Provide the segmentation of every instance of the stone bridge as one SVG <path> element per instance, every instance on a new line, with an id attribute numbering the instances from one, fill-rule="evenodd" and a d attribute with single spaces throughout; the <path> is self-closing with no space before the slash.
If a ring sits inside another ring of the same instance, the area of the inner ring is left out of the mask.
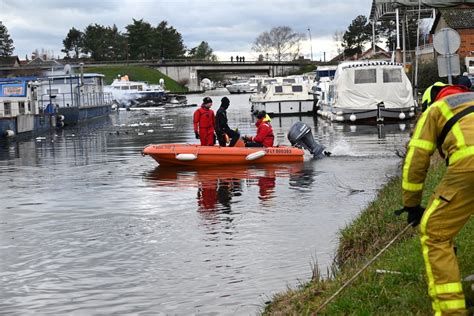
<path id="1" fill-rule="evenodd" d="M 297 71 L 301 66 L 301 64 L 293 62 L 282 63 L 270 62 L 242 62 L 238 63 L 226 62 L 209 62 L 205 63 L 187 62 L 171 63 L 173 62 L 167 62 L 154 65 L 149 65 L 176 81 L 180 82 L 187 81 L 189 90 L 193 91 L 200 90 L 200 82 L 207 74 L 214 73 L 230 73 L 234 74 L 238 73 L 257 74 L 264 75 L 272 77 L 285 75 L 289 73 Z"/>

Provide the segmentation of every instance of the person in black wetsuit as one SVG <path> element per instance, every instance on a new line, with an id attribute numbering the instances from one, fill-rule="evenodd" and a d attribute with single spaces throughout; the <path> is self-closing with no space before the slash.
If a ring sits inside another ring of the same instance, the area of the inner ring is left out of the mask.
<path id="1" fill-rule="evenodd" d="M 226 145 L 226 134 L 231 140 L 229 144 L 229 147 L 233 147 L 239 139 L 240 135 L 237 131 L 231 129 L 228 125 L 227 115 L 226 111 L 230 104 L 230 100 L 226 97 L 221 98 L 221 105 L 216 114 L 215 123 L 215 130 L 217 138 L 219 145 L 225 147 Z"/>

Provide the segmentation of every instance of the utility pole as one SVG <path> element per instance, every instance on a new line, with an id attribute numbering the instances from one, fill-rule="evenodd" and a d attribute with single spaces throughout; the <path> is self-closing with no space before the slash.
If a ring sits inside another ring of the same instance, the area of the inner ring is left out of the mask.
<path id="1" fill-rule="evenodd" d="M 311 57 L 311 61 L 313 61 L 313 57 L 312 44 L 311 31 L 309 27 L 308 28 L 309 35 L 310 45 Z"/>

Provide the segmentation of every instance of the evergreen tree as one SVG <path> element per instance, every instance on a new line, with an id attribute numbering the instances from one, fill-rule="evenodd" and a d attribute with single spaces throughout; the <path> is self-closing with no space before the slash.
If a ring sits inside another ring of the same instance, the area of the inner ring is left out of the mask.
<path id="1" fill-rule="evenodd" d="M 157 51 L 158 50 L 156 45 L 153 45 L 154 41 L 154 32 L 153 28 L 150 23 L 142 21 L 144 19 L 138 20 L 133 19 L 133 23 L 126 26 L 128 42 L 129 47 L 128 47 L 131 60 L 132 59 L 152 59 Z"/>
<path id="2" fill-rule="evenodd" d="M 372 27 L 370 23 L 368 23 L 367 18 L 362 15 L 358 15 L 352 22 L 343 36 L 343 40 L 342 45 L 344 49 L 344 56 L 351 56 L 362 53 L 363 45 L 367 42 L 371 40 L 372 34 Z"/>
<path id="3" fill-rule="evenodd" d="M 218 60 L 217 56 L 213 53 L 213 49 L 211 48 L 207 42 L 203 41 L 196 47 L 192 48 L 189 52 L 189 56 L 194 59 L 197 59 L 211 61 L 216 61 Z"/>
<path id="4" fill-rule="evenodd" d="M 65 53 L 66 53 L 67 58 L 70 58 L 69 54 L 71 51 L 75 53 L 74 54 L 73 58 L 77 59 L 78 58 L 82 48 L 83 47 L 84 35 L 81 31 L 78 30 L 73 27 L 69 31 L 66 37 L 63 41 L 64 49 L 60 50 Z"/>
<path id="5" fill-rule="evenodd" d="M 0 57 L 7 57 L 12 55 L 15 48 L 13 45 L 13 40 L 11 39 L 7 29 L 6 26 L 3 25 L 1 21 L 0 22 Z"/>
<path id="6" fill-rule="evenodd" d="M 90 25 L 85 29 L 83 43 L 82 52 L 89 55 L 93 60 L 108 60 L 125 59 L 127 58 L 126 53 L 127 49 L 126 46 L 126 38 L 120 33 L 115 25 L 111 27 L 106 27 L 96 24 Z"/>
<path id="7" fill-rule="evenodd" d="M 154 37 L 153 47 L 158 51 L 154 54 L 157 58 L 162 59 L 166 58 L 169 59 L 179 58 L 183 57 L 186 51 L 183 42 L 181 34 L 177 30 L 170 26 L 168 28 L 168 24 L 166 21 L 162 21 L 155 29 L 154 32 L 155 36 Z"/>

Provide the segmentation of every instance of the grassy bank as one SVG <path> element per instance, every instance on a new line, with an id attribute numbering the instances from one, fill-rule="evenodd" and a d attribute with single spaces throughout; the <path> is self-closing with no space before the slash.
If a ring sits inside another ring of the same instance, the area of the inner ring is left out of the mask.
<path id="1" fill-rule="evenodd" d="M 272 298 L 272 302 L 265 306 L 264 315 L 303 315 L 314 314 L 320 306 L 406 226 L 406 217 L 400 218 L 393 215 L 394 210 L 401 208 L 401 179 L 398 177 L 390 180 L 378 193 L 377 197 L 361 214 L 356 220 L 340 232 L 339 245 L 330 279 L 325 281 L 313 270 L 313 280 L 295 289 L 291 289 Z M 357 279 L 318 314 L 333 315 L 431 315 L 431 302 L 428 294 L 420 243 L 415 229 L 411 229 L 363 273 Z M 456 238 L 460 268 L 463 277 L 474 273 L 474 221 L 471 220 Z M 434 161 L 428 175 L 423 203 L 425 205 L 434 188 L 446 170 L 442 161 Z M 474 297 L 469 283 L 464 282 L 463 285 L 467 299 L 473 301 Z"/>
<path id="2" fill-rule="evenodd" d="M 138 66 L 134 66 L 118 65 L 116 66 L 107 66 L 87 68 L 84 70 L 87 72 L 100 73 L 105 75 L 105 83 L 108 85 L 112 83 L 113 79 L 117 78 L 118 75 L 125 76 L 123 75 L 128 75 L 130 80 L 135 81 L 146 81 L 151 84 L 158 84 L 161 77 L 164 79 L 165 83 L 166 90 L 176 93 L 183 93 L 187 91 L 187 88 L 179 84 L 175 81 L 169 77 L 165 75 L 159 71 L 148 67 Z"/>

